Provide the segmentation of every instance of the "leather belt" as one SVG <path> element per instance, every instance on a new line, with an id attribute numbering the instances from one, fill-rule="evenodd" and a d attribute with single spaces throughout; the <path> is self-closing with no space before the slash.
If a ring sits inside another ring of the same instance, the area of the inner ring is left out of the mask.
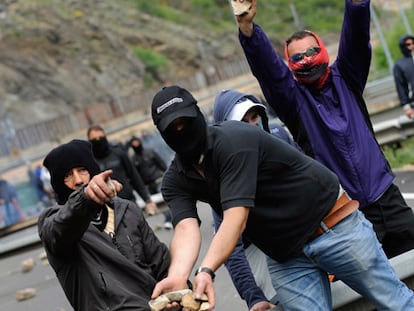
<path id="1" fill-rule="evenodd" d="M 320 225 L 310 237 L 310 241 L 321 235 L 337 224 L 345 218 L 351 214 L 359 208 L 359 201 L 349 199 L 345 191 L 339 198 L 331 209 L 321 222 Z"/>

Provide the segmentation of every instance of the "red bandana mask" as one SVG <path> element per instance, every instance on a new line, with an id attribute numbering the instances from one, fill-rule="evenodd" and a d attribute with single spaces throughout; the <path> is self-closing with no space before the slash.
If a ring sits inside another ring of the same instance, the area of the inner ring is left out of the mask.
<path id="1" fill-rule="evenodd" d="M 328 77 L 330 71 L 329 64 L 329 55 L 320 37 L 314 33 L 309 31 L 309 34 L 313 36 L 316 39 L 321 50 L 318 54 L 309 57 L 305 57 L 301 60 L 295 63 L 290 60 L 288 53 L 288 47 L 286 43 L 285 48 L 285 56 L 288 61 L 288 65 L 295 77 L 298 81 L 308 85 L 315 85 L 317 89 L 321 89 Z"/>

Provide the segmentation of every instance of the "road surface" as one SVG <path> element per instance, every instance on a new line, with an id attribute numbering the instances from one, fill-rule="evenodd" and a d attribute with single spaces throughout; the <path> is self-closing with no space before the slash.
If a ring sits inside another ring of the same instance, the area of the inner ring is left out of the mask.
<path id="1" fill-rule="evenodd" d="M 43 265 L 39 257 L 43 250 L 40 244 L 36 246 L 16 252 L 7 254 L 0 257 L 0 311 L 68 311 L 73 310 L 67 301 L 53 271 L 49 265 Z M 220 311 L 234 311 L 247 310 L 245 303 L 240 299 L 224 267 L 222 267 L 217 271 L 215 283 L 217 296 L 217 304 L 215 310 Z M 200 216 L 203 221 L 201 227 L 203 237 L 202 254 L 199 258 L 202 258 L 212 238 L 212 226 L 211 211 L 208 205 L 200 203 L 198 208 Z M 401 172 L 396 172 L 396 184 L 400 187 L 410 206 L 414 206 L 414 171 L 403 171 Z M 36 288 L 37 292 L 35 297 L 25 301 L 18 302 L 15 298 L 15 291 L 29 287 Z M 24 231 L 18 232 L 0 239 L 0 243 L 7 243 L 16 239 L 24 235 L 31 235 L 36 234 L 36 226 Z M 36 265 L 33 270 L 27 273 L 21 273 L 21 261 L 29 258 L 34 258 Z M 172 235 L 172 231 L 162 230 L 155 231 L 159 238 L 169 246 Z M 163 214 L 147 218 L 151 227 L 155 228 L 163 222 Z"/>

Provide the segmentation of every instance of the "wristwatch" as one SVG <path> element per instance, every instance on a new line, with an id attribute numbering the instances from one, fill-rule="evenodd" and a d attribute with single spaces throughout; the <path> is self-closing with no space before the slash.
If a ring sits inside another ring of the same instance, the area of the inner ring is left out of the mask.
<path id="1" fill-rule="evenodd" d="M 209 274 L 212 279 L 213 282 L 215 278 L 215 274 L 214 271 L 207 267 L 200 267 L 196 270 L 195 275 L 196 276 L 201 272 L 205 272 Z"/>

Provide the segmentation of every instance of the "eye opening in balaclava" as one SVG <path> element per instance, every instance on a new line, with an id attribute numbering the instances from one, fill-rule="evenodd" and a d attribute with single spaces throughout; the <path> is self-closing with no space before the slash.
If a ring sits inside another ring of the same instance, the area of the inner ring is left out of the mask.
<path id="1" fill-rule="evenodd" d="M 175 151 L 184 164 L 201 164 L 207 145 L 207 124 L 201 111 L 198 112 L 196 117 L 181 117 L 185 124 L 184 128 L 178 132 L 172 125 L 174 122 L 170 123 L 164 131 L 160 132 L 161 135 L 170 148 Z"/>

